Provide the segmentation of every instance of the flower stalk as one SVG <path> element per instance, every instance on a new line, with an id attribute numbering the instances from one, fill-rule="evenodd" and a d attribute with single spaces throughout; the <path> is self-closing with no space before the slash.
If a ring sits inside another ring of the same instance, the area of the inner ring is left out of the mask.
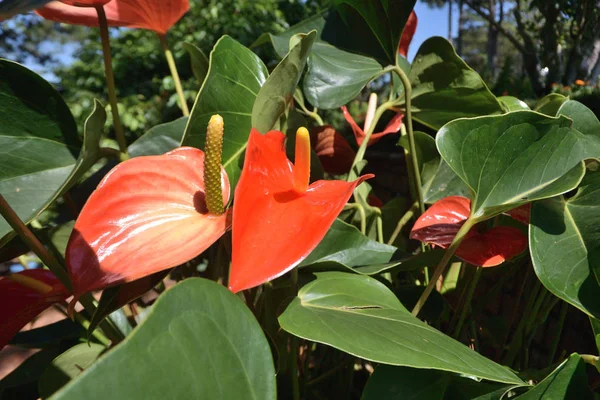
<path id="1" fill-rule="evenodd" d="M 177 94 L 179 99 L 180 107 L 184 116 L 189 116 L 189 109 L 186 101 L 177 67 L 172 53 L 170 49 L 166 40 L 166 36 L 162 34 L 157 34 L 168 64 L 174 83 Z"/>

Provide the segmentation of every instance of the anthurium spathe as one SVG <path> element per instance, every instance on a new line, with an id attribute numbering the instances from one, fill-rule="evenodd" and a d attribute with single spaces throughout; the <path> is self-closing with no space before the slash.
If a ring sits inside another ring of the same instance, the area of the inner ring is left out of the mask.
<path id="1" fill-rule="evenodd" d="M 402 56 L 407 57 L 408 52 L 410 44 L 416 31 L 417 26 L 418 22 L 418 19 L 414 10 L 413 10 L 410 15 L 403 30 L 399 46 L 398 51 Z"/>
<path id="2" fill-rule="evenodd" d="M 208 212 L 205 201 L 204 152 L 195 148 L 181 147 L 163 155 L 133 158 L 120 164 L 105 177 L 90 197 L 76 222 L 66 250 L 66 260 L 76 297 L 86 292 L 123 282 L 133 281 L 155 272 L 179 265 L 202 253 L 230 227 L 229 213 L 215 214 Z M 221 166 L 221 184 L 223 203 L 228 202 L 230 190 L 227 174 Z"/>
<path id="3" fill-rule="evenodd" d="M 0 315 L 0 350 L 8 343 L 16 333 L 43 311 L 55 303 L 63 301 L 70 295 L 68 291 L 50 271 L 37 269 L 35 270 L 27 270 L 0 279 Z"/>
<path id="4" fill-rule="evenodd" d="M 382 132 L 374 133 L 371 136 L 368 143 L 368 146 L 372 145 L 377 142 L 383 137 L 390 134 L 393 134 L 399 131 L 402 124 L 403 114 L 397 113 L 390 121 Z M 363 143 L 366 134 L 363 129 L 358 126 L 348 111 L 346 106 L 342 106 L 341 108 L 345 118 L 347 122 L 351 125 L 356 141 L 359 146 Z"/>
<path id="5" fill-rule="evenodd" d="M 350 172 L 356 153 L 345 138 L 340 134 L 330 125 L 323 125 L 311 129 L 311 141 L 312 147 L 319 159 L 324 170 L 330 174 L 339 175 Z"/>
<path id="6" fill-rule="evenodd" d="M 496 266 L 521 253 L 527 248 L 527 237 L 517 228 L 505 226 L 495 226 L 485 232 L 478 232 L 475 227 L 469 231 L 454 254 L 470 264 L 486 267 Z M 417 221 L 411 231 L 410 237 L 426 243 L 431 243 L 444 248 L 448 247 L 456 235 L 458 231 L 468 218 L 470 213 L 470 199 L 458 196 L 449 196 L 434 203 Z"/>
<path id="7" fill-rule="evenodd" d="M 242 174 L 236 189 L 233 210 L 233 235 L 232 262 L 229 283 L 230 290 L 236 292 L 256 286 L 280 276 L 300 263 L 320 242 L 352 194 L 356 186 L 374 175 L 365 175 L 353 182 L 334 180 L 330 181 L 320 180 L 309 185 L 310 163 L 310 141 L 308 131 L 302 127 L 297 133 L 295 160 L 294 164 L 287 158 L 284 145 L 285 137 L 281 132 L 271 131 L 264 135 L 253 129 L 250 134 Z"/>

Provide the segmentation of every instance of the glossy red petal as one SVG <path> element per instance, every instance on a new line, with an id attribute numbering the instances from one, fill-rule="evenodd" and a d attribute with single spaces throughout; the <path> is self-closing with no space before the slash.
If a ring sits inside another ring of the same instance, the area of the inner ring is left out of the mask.
<path id="1" fill-rule="evenodd" d="M 345 138 L 341 135 L 330 125 L 324 125 L 311 129 L 311 144 L 321 163 L 325 171 L 334 175 L 338 175 L 346 173 L 350 171 L 353 162 L 356 154 Z"/>
<path id="2" fill-rule="evenodd" d="M 413 10 L 410 15 L 404 28 L 399 46 L 398 51 L 402 56 L 407 57 L 408 50 L 411 42 L 416 31 L 418 22 L 418 19 L 414 10 Z"/>
<path id="3" fill-rule="evenodd" d="M 0 278 L 0 349 L 4 347 L 12 338 L 20 330 L 40 313 L 53 304 L 64 300 L 70 295 L 67 290 L 49 270 L 26 270 L 15 275 L 28 277 L 42 282 L 51 287 L 50 291 L 46 293 L 41 293 L 19 283 L 7 278 Z"/>
<path id="4" fill-rule="evenodd" d="M 280 132 L 272 131 L 263 136 L 254 129 L 250 135 L 242 174 L 236 189 L 233 211 L 233 239 L 232 262 L 229 283 L 230 290 L 236 292 L 256 286 L 273 279 L 290 270 L 303 260 L 320 242 L 348 200 L 356 186 L 373 175 L 365 175 L 353 182 L 337 181 L 318 181 L 311 184 L 306 192 L 300 193 L 293 190 L 293 164 L 287 159 L 284 146 L 285 136 Z"/>
<path id="5" fill-rule="evenodd" d="M 152 30 L 160 34 L 165 34 L 189 9 L 189 0 L 112 0 L 106 4 L 104 8 L 109 25 Z M 35 11 L 45 19 L 58 22 L 89 26 L 98 26 L 97 11 L 93 8 L 71 6 L 57 0 Z"/>
<path id="6" fill-rule="evenodd" d="M 104 5 L 112 0 L 59 0 L 63 3 L 67 4 L 67 5 L 83 7 L 92 7 L 100 5 Z"/>
<path id="7" fill-rule="evenodd" d="M 528 225 L 530 221 L 530 217 L 531 203 L 529 203 L 524 205 L 508 211 L 504 214 L 507 214 L 514 219 L 526 225 Z"/>
<path id="8" fill-rule="evenodd" d="M 399 131 L 402 124 L 403 114 L 397 113 L 387 125 L 383 132 L 375 133 L 372 134 L 369 140 L 368 146 L 370 146 L 377 142 L 383 137 L 390 134 L 393 134 Z M 348 111 L 346 106 L 342 106 L 341 108 L 346 121 L 350 124 L 354 134 L 356 141 L 359 146 L 361 145 L 366 135 L 362 128 L 357 125 L 353 118 Z"/>
<path id="9" fill-rule="evenodd" d="M 86 292 L 119 283 L 132 281 L 156 272 L 179 265 L 200 254 L 220 237 L 230 226 L 229 213 L 218 216 L 207 214 L 204 201 L 204 189 L 203 172 L 204 153 L 200 150 L 188 147 L 182 147 L 160 156 L 138 157 L 121 163 L 106 176 L 89 198 L 76 222 L 67 247 L 66 258 L 76 297 Z M 222 170 L 224 203 L 228 201 L 230 188 L 226 172 Z"/>
<path id="10" fill-rule="evenodd" d="M 419 241 L 434 244 L 445 248 L 450 244 L 460 228 L 468 218 L 470 213 L 470 199 L 459 196 L 449 196 L 436 202 L 417 220 L 410 233 L 410 237 Z"/>
<path id="11" fill-rule="evenodd" d="M 517 228 L 505 226 L 497 226 L 484 233 L 479 233 L 469 237 L 464 240 L 456 251 L 455 255 L 468 263 L 478 266 L 489 267 L 496 266 L 512 258 L 526 250 L 528 243 L 527 237 Z"/>

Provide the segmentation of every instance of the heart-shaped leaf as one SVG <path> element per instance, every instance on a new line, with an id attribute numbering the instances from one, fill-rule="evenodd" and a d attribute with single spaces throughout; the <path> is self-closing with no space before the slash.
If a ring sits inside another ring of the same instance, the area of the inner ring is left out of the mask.
<path id="1" fill-rule="evenodd" d="M 572 127 L 576 129 L 580 132 L 588 136 L 600 138 L 600 122 L 592 110 L 591 110 L 580 102 L 572 100 L 568 100 L 563 103 L 558 110 L 556 115 L 563 115 L 574 121 Z M 596 157 L 600 157 L 600 153 L 599 155 Z"/>
<path id="2" fill-rule="evenodd" d="M 560 107 L 568 98 L 560 94 L 556 93 L 551 93 L 539 100 L 536 105 L 534 109 L 536 111 L 549 116 L 556 116 Z"/>
<path id="3" fill-rule="evenodd" d="M 205 80 L 199 92 L 189 118 L 181 145 L 203 149 L 205 145 L 206 129 L 209 120 L 213 114 L 219 114 L 223 117 L 225 124 L 225 131 L 223 141 L 223 166 L 227 172 L 233 191 L 240 176 L 242 167 L 242 156 L 246 147 L 249 134 L 252 127 L 252 114 L 253 106 L 261 87 L 267 79 L 268 71 L 259 57 L 247 48 L 228 36 L 223 36 L 216 44 L 210 55 L 210 67 Z"/>
<path id="4" fill-rule="evenodd" d="M 503 113 L 502 106 L 495 96 L 490 92 L 482 78 L 463 61 L 456 53 L 453 47 L 446 39 L 439 37 L 432 37 L 424 42 L 419 49 L 412 64 L 409 76 L 412 87 L 412 106 L 415 110 L 413 115 L 415 119 L 436 130 L 449 121 L 459 118 Z"/>
<path id="5" fill-rule="evenodd" d="M 502 96 L 497 98 L 502 104 L 507 112 L 515 111 L 530 110 L 529 106 L 524 102 L 516 97 L 510 96 Z"/>
<path id="6" fill-rule="evenodd" d="M 307 58 L 311 50 L 316 37 L 316 31 L 312 31 L 307 34 L 299 34 L 298 42 L 272 72 L 260 89 L 253 106 L 251 119 L 252 127 L 260 132 L 265 133 L 274 128 L 280 118 L 287 110 L 291 102 L 298 83 L 305 67 Z"/>
<path id="7" fill-rule="evenodd" d="M 578 185 L 583 175 L 582 159 L 600 157 L 600 136 L 584 134 L 571 127 L 572 121 L 564 117 L 550 118 L 528 110 L 502 115 L 459 120 L 448 123 L 438 133 L 436 140 L 438 149 L 445 160 L 456 173 L 469 187 L 473 194 L 471 207 L 473 218 L 485 219 L 531 201 L 554 196 L 572 189 Z"/>
<path id="8" fill-rule="evenodd" d="M 185 42 L 181 44 L 185 50 L 190 54 L 192 71 L 195 77 L 200 84 L 202 84 L 208 72 L 209 68 L 209 59 L 200 48 L 190 43 Z"/>
<path id="9" fill-rule="evenodd" d="M 600 172 L 587 174 L 576 195 L 567 200 L 561 196 L 534 203 L 531 210 L 531 223 L 529 235 L 532 261 L 537 275 L 546 288 L 557 296 L 592 316 L 600 317 L 600 306 L 598 302 L 600 295 L 600 224 Z"/>
<path id="10" fill-rule="evenodd" d="M 120 164 L 108 173 L 88 200 L 76 222 L 66 252 L 66 261 L 76 297 L 89 291 L 120 283 L 133 281 L 159 271 L 179 265 L 200 254 L 219 238 L 230 226 L 229 214 L 215 215 L 207 213 L 204 197 L 204 153 L 200 150 L 188 147 L 181 147 L 163 155 L 132 158 Z M 226 172 L 222 169 L 223 202 L 227 203 L 229 196 L 229 185 Z"/>
<path id="11" fill-rule="evenodd" d="M 337 272 L 317 273 L 317 279 L 302 287 L 297 296 L 279 318 L 280 325 L 285 330 L 301 338 L 329 345 L 353 355 L 368 360 L 385 364 L 451 371 L 499 382 L 522 384 L 521 380 L 506 368 L 491 361 L 419 320 L 408 312 L 389 289 L 375 279 L 362 275 Z"/>
<path id="12" fill-rule="evenodd" d="M 573 354 L 559 366 L 541 382 L 524 394 L 520 395 L 515 399 L 524 400 L 561 399 L 571 399 L 592 400 L 594 397 L 588 387 L 588 380 L 584 362 L 578 354 Z"/>
<path id="13" fill-rule="evenodd" d="M 77 180 L 96 160 L 99 153 L 99 141 L 105 119 L 105 113 L 103 108 L 97 101 L 93 112 L 86 122 L 84 144 L 79 141 L 75 122 L 67 106 L 57 91 L 51 85 L 38 75 L 17 63 L 0 59 L 0 140 L 2 144 L 2 157 L 0 157 L 0 192 L 22 220 L 27 223 L 35 218 L 67 188 L 69 184 Z M 6 235 L 13 231 L 5 220 L 0 218 L 0 247 L 11 238 Z"/>
<path id="14" fill-rule="evenodd" d="M 155 155 L 161 155 L 180 146 L 188 119 L 188 117 L 182 117 L 167 123 L 157 125 L 148 130 L 145 134 L 140 137 L 128 147 L 129 156 L 133 157 Z"/>
<path id="15" fill-rule="evenodd" d="M 340 48 L 353 52 L 373 57 L 386 65 L 395 63 L 402 33 L 417 0 L 392 1 L 384 0 L 363 1 L 359 0 L 333 0 L 334 9 L 329 14 L 323 33 L 323 39 Z"/>
<path id="16" fill-rule="evenodd" d="M 126 341 L 100 359 L 55 395 L 54 400 L 78 399 L 105 399 L 107 387 L 115 398 L 146 399 L 166 393 L 173 398 L 245 399 L 264 400 L 276 398 L 275 372 L 270 348 L 260 326 L 248 308 L 233 294 L 215 282 L 195 278 L 184 281 L 164 293 L 157 301 L 147 317 Z"/>
<path id="17" fill-rule="evenodd" d="M 472 228 L 467 234 L 456 251 L 455 255 L 467 262 L 477 266 L 490 267 L 498 265 L 511 258 L 523 252 L 527 247 L 527 238 L 519 229 L 507 226 L 495 226 L 485 232 L 480 232 Z M 431 243 L 446 249 L 470 215 L 470 202 L 467 198 L 456 196 L 449 196 L 438 201 L 423 214 L 418 219 L 412 229 L 410 237 L 426 243 Z"/>

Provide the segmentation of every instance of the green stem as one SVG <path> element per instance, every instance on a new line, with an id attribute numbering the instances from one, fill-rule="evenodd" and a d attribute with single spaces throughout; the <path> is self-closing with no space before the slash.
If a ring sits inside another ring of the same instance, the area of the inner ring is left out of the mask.
<path id="1" fill-rule="evenodd" d="M 461 308 L 460 316 L 458 322 L 454 331 L 453 337 L 457 340 L 462 329 L 463 324 L 467 314 L 467 311 L 471 310 L 471 304 L 472 298 L 483 268 L 481 267 L 476 267 L 477 269 L 474 276 L 471 281 L 469 287 L 467 294 L 467 298 Z"/>
<path id="2" fill-rule="evenodd" d="M 92 334 L 101 344 L 107 347 L 110 346 L 111 342 L 102 332 L 98 330 L 93 330 Z M 74 319 L 87 331 L 89 329 L 90 323 L 88 320 L 79 313 L 75 313 L 74 315 Z"/>
<path id="3" fill-rule="evenodd" d="M 107 88 L 109 101 L 111 105 L 111 110 L 116 137 L 121 153 L 127 155 L 127 145 L 124 130 L 119 115 L 113 69 L 112 68 L 112 59 L 109 41 L 108 24 L 105 12 L 102 5 L 100 5 L 95 7 L 97 11 L 99 22 L 105 70 Z"/>
<path id="4" fill-rule="evenodd" d="M 9 224 L 28 246 L 53 273 L 70 292 L 72 290 L 72 286 L 66 270 L 48 251 L 40 241 L 33 233 L 23 222 L 1 194 L 0 195 L 0 213 Z"/>
<path id="5" fill-rule="evenodd" d="M 468 218 L 459 230 L 450 245 L 445 252 L 443 256 L 430 279 L 430 280 L 424 291 L 412 311 L 413 316 L 417 316 L 434 288 L 438 280 L 445 270 L 448 263 L 470 229 L 475 225 L 477 221 L 471 218 Z"/>
<path id="6" fill-rule="evenodd" d="M 361 204 L 357 203 L 349 203 L 344 206 L 345 211 L 346 210 L 351 209 L 356 209 L 360 215 L 361 224 L 360 229 L 362 234 L 366 234 L 366 213 L 363 206 Z"/>
<path id="7" fill-rule="evenodd" d="M 322 126 L 324 123 L 322 119 L 317 112 L 318 109 L 315 107 L 313 111 L 309 111 L 304 104 L 304 103 L 300 98 L 294 97 L 295 101 L 295 105 L 300 107 L 301 111 L 300 112 L 310 117 L 316 121 L 318 125 Z"/>
<path id="8" fill-rule="evenodd" d="M 386 244 L 392 245 L 398 236 L 402 229 L 412 218 L 416 212 L 418 208 L 418 202 L 415 202 L 406 212 L 401 218 L 398 222 L 396 227 L 390 238 Z"/>
<path id="9" fill-rule="evenodd" d="M 402 69 L 396 64 L 392 70 L 398 75 L 402 82 L 404 88 L 405 104 L 406 109 L 405 114 L 409 144 L 410 157 L 412 164 L 412 170 L 413 176 L 412 176 L 418 200 L 420 213 L 424 213 L 425 209 L 423 196 L 421 179 L 416 150 L 416 146 L 412 123 L 412 109 L 411 105 L 412 87 L 408 78 Z"/>
<path id="10" fill-rule="evenodd" d="M 562 333 L 566 316 L 568 309 L 568 303 L 562 301 L 558 324 L 558 328 L 555 331 L 555 335 L 551 344 L 549 353 L 548 364 L 552 364 L 552 363 L 555 358 L 559 343 L 560 338 Z"/>
<path id="11" fill-rule="evenodd" d="M 376 216 L 376 219 L 377 235 L 379 243 L 384 243 L 383 231 L 383 227 L 382 218 L 380 214 Z"/>
<path id="12" fill-rule="evenodd" d="M 181 109 L 184 116 L 189 116 L 189 109 L 186 101 L 177 67 L 172 53 L 168 46 L 165 34 L 157 34 L 162 48 L 166 58 L 174 83 L 179 100 Z"/>
<path id="13" fill-rule="evenodd" d="M 600 357 L 592 355 L 584 354 L 581 355 L 581 357 L 584 362 L 591 365 L 595 367 L 597 367 L 599 364 Z"/>

